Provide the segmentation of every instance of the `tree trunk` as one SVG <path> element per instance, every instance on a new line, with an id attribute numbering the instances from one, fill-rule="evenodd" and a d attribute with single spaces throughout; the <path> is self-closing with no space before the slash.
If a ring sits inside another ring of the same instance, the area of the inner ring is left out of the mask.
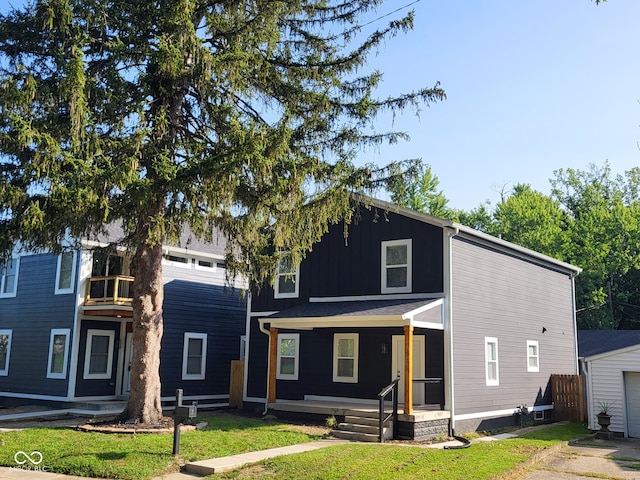
<path id="1" fill-rule="evenodd" d="M 120 418 L 124 421 L 154 425 L 159 424 L 163 417 L 161 404 L 160 357 L 160 350 L 163 331 L 163 309 L 162 244 L 151 246 L 144 240 L 138 247 L 135 254 L 135 279 L 133 283 L 133 332 L 131 374 L 131 387 L 127 406 Z"/>

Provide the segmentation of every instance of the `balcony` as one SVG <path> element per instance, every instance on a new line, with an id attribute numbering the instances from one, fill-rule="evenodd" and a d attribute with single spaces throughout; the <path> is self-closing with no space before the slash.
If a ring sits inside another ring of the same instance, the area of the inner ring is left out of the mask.
<path id="1" fill-rule="evenodd" d="M 118 276 L 91 277 L 88 281 L 83 309 L 86 314 L 99 316 L 118 317 L 132 317 L 132 283 L 135 277 L 116 275 Z"/>

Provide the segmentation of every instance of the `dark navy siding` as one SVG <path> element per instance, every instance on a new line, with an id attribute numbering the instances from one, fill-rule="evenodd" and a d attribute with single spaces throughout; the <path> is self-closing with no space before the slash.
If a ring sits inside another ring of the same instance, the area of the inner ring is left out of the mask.
<path id="1" fill-rule="evenodd" d="M 330 227 L 329 231 L 307 256 L 300 266 L 299 298 L 274 300 L 272 287 L 267 285 L 253 295 L 252 311 L 277 311 L 307 301 L 309 297 L 381 295 L 381 242 L 391 240 L 412 239 L 413 278 L 412 293 L 439 293 L 443 291 L 443 236 L 441 228 L 390 212 L 361 209 L 358 217 L 348 228 L 348 238 L 344 238 L 344 227 L 342 223 Z"/>
<path id="2" fill-rule="evenodd" d="M 164 310 L 164 332 L 161 349 L 161 362 L 162 396 L 174 396 L 176 388 L 182 388 L 185 396 L 200 395 L 229 394 L 231 360 L 239 359 L 240 351 L 240 338 L 245 332 L 246 302 L 240 290 L 179 280 L 173 280 L 165 285 Z M 207 359 L 205 380 L 182 380 L 182 368 L 184 337 L 184 332 L 207 333 Z"/>
<path id="3" fill-rule="evenodd" d="M 75 395 L 79 397 L 108 396 L 114 396 L 116 393 L 116 377 L 118 370 L 118 353 L 120 346 L 120 335 L 121 323 L 117 321 L 105 321 L 83 320 L 81 324 L 79 353 Z M 85 362 L 85 358 L 87 343 L 87 329 L 110 330 L 115 331 L 115 341 L 112 368 L 111 379 L 83 379 Z"/>
<path id="4" fill-rule="evenodd" d="M 16 298 L 0 298 L 0 329 L 11 329 L 13 332 L 8 376 L 0 378 L 0 392 L 28 393 L 38 395 L 67 396 L 68 374 L 66 379 L 47 379 L 47 364 L 51 329 L 69 329 L 72 336 L 76 294 L 54 295 L 57 265 L 57 257 L 49 254 L 22 256 L 20 262 Z M 71 336 L 69 343 L 69 351 L 73 340 Z M 72 364 L 69 358 L 68 365 Z"/>
<path id="5" fill-rule="evenodd" d="M 298 400 L 307 395 L 376 399 L 380 390 L 392 381 L 391 367 L 392 363 L 391 348 L 391 335 L 403 335 L 403 328 L 348 328 L 342 329 L 330 328 L 307 331 L 298 331 L 281 329 L 280 333 L 300 333 L 299 358 L 299 373 L 298 380 L 277 380 L 276 395 L 278 399 Z M 333 382 L 333 342 L 335 333 L 359 333 L 358 383 Z M 247 396 L 252 397 L 264 398 L 266 393 L 267 336 L 258 331 L 257 321 L 253 320 L 251 331 L 251 347 Z M 443 333 L 439 331 L 416 329 L 415 335 L 426 335 L 426 375 L 432 377 L 443 377 L 444 370 Z M 388 353 L 382 354 L 382 343 L 387 345 Z M 439 403 L 441 397 L 436 394 L 433 403 Z"/>

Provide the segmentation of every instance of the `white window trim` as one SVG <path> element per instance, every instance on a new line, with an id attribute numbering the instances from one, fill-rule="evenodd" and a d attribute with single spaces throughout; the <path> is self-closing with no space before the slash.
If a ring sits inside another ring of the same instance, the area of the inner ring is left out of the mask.
<path id="1" fill-rule="evenodd" d="M 19 276 L 20 261 L 20 257 L 19 256 L 15 257 L 11 257 L 9 260 L 15 261 L 16 265 L 15 278 L 13 291 L 4 293 L 5 288 L 5 284 L 6 276 L 4 273 L 4 263 L 0 263 L 0 298 L 9 298 L 16 297 L 17 293 L 18 280 Z"/>
<path id="2" fill-rule="evenodd" d="M 333 382 L 352 383 L 358 383 L 358 370 L 359 348 L 359 334 L 355 333 L 346 333 L 344 334 L 334 334 L 333 361 Z M 338 342 L 342 339 L 354 339 L 354 355 L 353 359 L 354 363 L 354 376 L 352 377 L 338 376 Z"/>
<path id="3" fill-rule="evenodd" d="M 65 379 L 67 375 L 68 349 L 69 345 L 70 329 L 51 329 L 50 340 L 49 352 L 48 357 L 47 374 L 47 378 L 58 379 Z M 65 335 L 64 357 L 63 362 L 63 368 L 61 373 L 52 372 L 52 363 L 53 355 L 54 339 L 56 335 Z"/>
<path id="4" fill-rule="evenodd" d="M 403 239 L 399 240 L 385 241 L 381 242 L 381 293 L 385 294 L 390 293 L 412 293 L 412 239 Z M 407 247 L 407 285 L 402 287 L 387 287 L 387 267 L 386 263 L 387 251 L 387 247 L 397 246 L 404 245 Z"/>
<path id="5" fill-rule="evenodd" d="M 484 341 L 485 363 L 485 377 L 487 386 L 499 386 L 499 360 L 498 339 L 494 337 L 485 337 Z M 489 378 L 489 362 L 491 361 L 495 361 L 496 367 L 496 379 Z M 495 346 L 495 352 L 496 358 L 493 360 L 488 357 L 487 345 L 494 342 Z"/>
<path id="6" fill-rule="evenodd" d="M 7 376 L 9 368 L 10 362 L 10 356 L 12 341 L 12 329 L 6 329 L 4 330 L 0 330 L 0 335 L 7 335 L 8 337 L 6 357 L 5 368 L 0 371 L 0 376 Z"/>
<path id="7" fill-rule="evenodd" d="M 279 278 L 282 276 L 287 276 L 292 274 L 290 273 L 283 274 L 279 273 L 279 265 L 278 263 L 275 278 L 274 297 L 275 299 L 288 298 L 299 298 L 299 288 L 300 266 L 298 263 L 295 267 L 295 272 L 293 276 L 294 280 L 294 292 L 279 292 Z M 282 255 L 289 255 L 289 252 L 283 252 Z"/>
<path id="8" fill-rule="evenodd" d="M 277 356 L 276 375 L 276 379 L 287 380 L 298 380 L 299 364 L 299 359 L 300 335 L 296 333 L 284 333 L 282 334 L 278 334 Z M 280 373 L 281 361 L 281 351 L 280 346 L 281 340 L 286 339 L 295 339 L 294 374 L 284 374 Z"/>
<path id="9" fill-rule="evenodd" d="M 184 254 L 177 253 L 173 252 L 164 252 L 162 260 L 162 264 L 175 267 L 187 269 L 192 269 L 192 262 L 190 257 Z M 182 258 L 186 259 L 186 263 L 182 262 L 175 261 L 165 258 L 165 256 L 170 256 Z"/>
<path id="10" fill-rule="evenodd" d="M 70 286 L 67 288 L 59 288 L 61 271 L 62 262 L 63 254 L 59 255 L 57 259 L 57 267 L 55 284 L 55 288 L 54 295 L 63 294 L 69 294 L 74 292 L 76 272 L 76 260 L 77 256 L 75 252 L 71 251 L 72 252 L 63 252 L 66 253 L 71 253 L 72 257 L 71 277 Z"/>
<path id="11" fill-rule="evenodd" d="M 193 264 L 195 270 L 200 270 L 210 272 L 217 272 L 217 260 L 212 258 L 197 257 L 193 257 Z M 212 266 L 204 266 L 199 264 L 200 261 L 208 262 L 212 263 Z"/>
<path id="12" fill-rule="evenodd" d="M 527 359 L 527 372 L 539 372 L 540 368 L 540 360 L 539 341 L 534 341 L 528 340 L 527 343 L 526 357 Z M 535 345 L 536 351 L 536 355 L 530 355 L 530 347 Z M 531 357 L 536 358 L 536 366 L 534 367 L 530 365 L 530 361 Z"/>
<path id="13" fill-rule="evenodd" d="M 111 330 L 87 329 L 87 335 L 85 353 L 85 361 L 84 366 L 83 379 L 110 379 L 112 373 L 113 355 L 115 339 L 115 331 Z M 109 347 L 107 361 L 107 369 L 106 373 L 97 373 L 91 374 L 89 373 L 91 354 L 91 341 L 93 336 L 109 336 Z"/>
<path id="14" fill-rule="evenodd" d="M 182 380 L 204 380 L 206 375 L 207 344 L 207 333 L 184 332 L 182 370 Z M 200 368 L 200 373 L 196 374 L 187 374 L 188 358 L 188 347 L 190 339 L 202 339 L 201 363 Z"/>

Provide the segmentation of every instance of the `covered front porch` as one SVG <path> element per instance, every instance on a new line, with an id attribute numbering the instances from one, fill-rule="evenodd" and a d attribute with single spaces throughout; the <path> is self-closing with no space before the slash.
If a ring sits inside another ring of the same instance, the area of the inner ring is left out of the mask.
<path id="1" fill-rule="evenodd" d="M 402 437 L 414 439 L 426 436 L 417 432 L 434 426 L 439 434 L 448 432 L 450 414 L 445 408 L 445 388 L 442 310 L 443 298 L 334 302 L 312 302 L 285 310 L 259 320 L 260 331 L 268 336 L 268 360 L 266 389 L 267 409 L 272 412 L 342 418 L 354 416 L 367 417 L 385 415 L 390 411 L 394 398 L 398 402 L 397 413 Z M 293 344 L 296 348 L 313 350 L 314 354 L 311 365 L 302 354 L 283 351 Z M 299 361 L 300 365 L 290 366 L 296 378 L 283 378 L 284 359 Z M 353 338 L 343 346 L 339 343 L 343 338 Z M 379 392 L 385 392 L 381 410 Z M 332 370 L 333 382 L 329 381 Z"/>

